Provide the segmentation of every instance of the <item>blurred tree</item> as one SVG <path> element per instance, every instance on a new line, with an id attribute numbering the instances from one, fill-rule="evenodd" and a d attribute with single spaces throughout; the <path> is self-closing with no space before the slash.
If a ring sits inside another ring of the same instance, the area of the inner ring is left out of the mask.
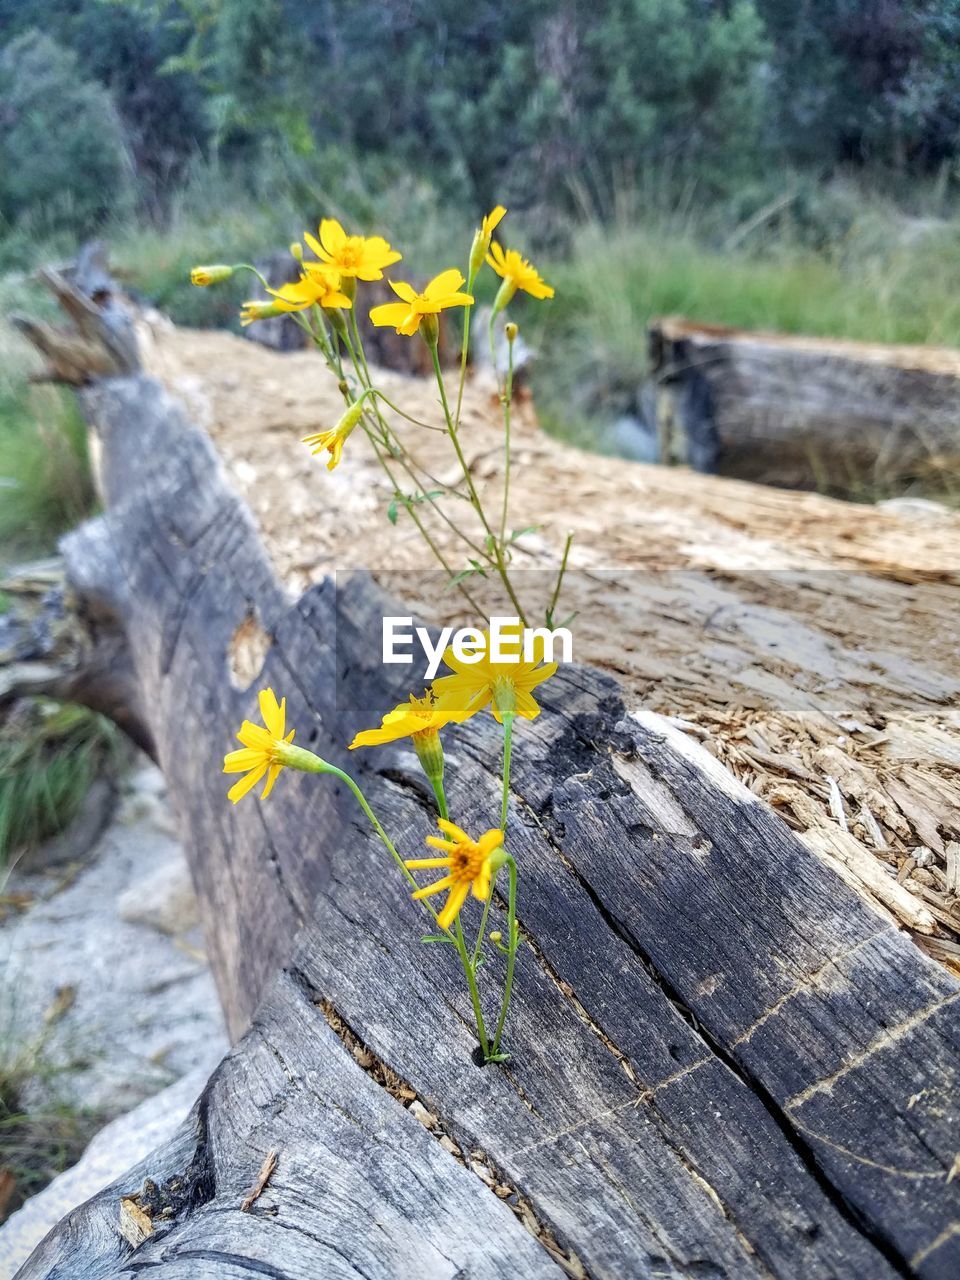
<path id="1" fill-rule="evenodd" d="M 929 169 L 956 153 L 960 136 L 960 0 L 810 0 L 799 6 L 792 0 L 758 0 L 758 7 L 770 33 L 775 52 L 772 65 L 772 96 L 776 111 L 774 129 L 782 144 L 798 160 L 829 165 L 837 159 L 879 163 L 917 170 Z"/>
<path id="2" fill-rule="evenodd" d="M 75 54 L 82 74 L 109 89 L 121 118 L 140 183 L 140 195 L 155 207 L 181 178 L 188 163 L 206 144 L 209 134 L 203 88 L 191 72 L 166 71 L 166 64 L 183 46 L 200 15 L 188 16 L 179 3 L 163 6 L 169 21 L 158 21 L 155 9 L 143 0 L 30 0 L 0 0 L 0 43 L 30 29 L 42 29 Z"/>
<path id="3" fill-rule="evenodd" d="M 29 31 L 13 39 L 0 52 L 0 215 L 10 223 L 26 212 L 42 217 L 46 229 L 67 225 L 85 235 L 109 214 L 128 212 L 131 194 L 131 165 L 122 127 L 109 93 L 101 86 L 82 78 L 75 55 L 38 31 Z"/>

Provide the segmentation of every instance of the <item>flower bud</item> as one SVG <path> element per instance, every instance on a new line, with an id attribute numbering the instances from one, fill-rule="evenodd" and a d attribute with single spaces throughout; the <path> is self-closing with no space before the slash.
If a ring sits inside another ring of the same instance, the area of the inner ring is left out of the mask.
<path id="1" fill-rule="evenodd" d="M 518 335 L 519 329 L 517 324 L 513 322 L 507 322 L 504 327 L 504 333 L 508 343 L 513 343 L 516 339 Z"/>
<path id="2" fill-rule="evenodd" d="M 294 242 L 290 244 L 290 251 L 295 260 L 299 263 L 303 263 L 303 250 L 302 245 L 298 242 Z"/>
<path id="3" fill-rule="evenodd" d="M 360 399 L 348 406 L 333 430 L 345 437 L 354 429 L 361 419 L 364 407 L 363 400 Z"/>
<path id="4" fill-rule="evenodd" d="M 441 782 L 444 774 L 444 753 L 438 732 L 434 728 L 412 734 L 412 743 L 424 772 L 431 784 L 435 785 Z"/>
<path id="5" fill-rule="evenodd" d="M 329 308 L 324 308 L 324 313 L 328 319 L 332 327 L 341 338 L 347 339 L 347 326 L 344 314 L 342 308 L 333 307 Z"/>
<path id="6" fill-rule="evenodd" d="M 502 941 L 502 934 L 498 929 L 489 933 L 489 940 L 496 945 L 500 944 Z"/>
<path id="7" fill-rule="evenodd" d="M 496 708 L 502 718 L 515 716 L 517 701 L 515 688 L 512 681 L 499 676 L 494 683 L 493 700 Z"/>
<path id="8" fill-rule="evenodd" d="M 511 277 L 504 278 L 495 298 L 491 317 L 491 321 L 502 311 L 503 311 L 515 295 L 517 287 L 516 281 Z"/>
<path id="9" fill-rule="evenodd" d="M 439 340 L 439 326 L 436 314 L 426 314 L 421 317 L 419 328 L 422 337 L 429 347 L 436 348 Z"/>
<path id="10" fill-rule="evenodd" d="M 205 265 L 192 268 L 190 275 L 191 283 L 196 286 L 203 287 L 229 280 L 234 272 L 234 267 L 222 264 L 215 265 Z"/>

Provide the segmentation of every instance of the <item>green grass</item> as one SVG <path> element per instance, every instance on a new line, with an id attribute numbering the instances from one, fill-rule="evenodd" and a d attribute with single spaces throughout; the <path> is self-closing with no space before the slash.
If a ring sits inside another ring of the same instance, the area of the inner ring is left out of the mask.
<path id="1" fill-rule="evenodd" d="M 42 1036 L 39 1042 L 20 1046 L 16 1052 L 8 1051 L 0 1067 L 0 1224 L 55 1177 L 77 1161 L 90 1140 L 105 1122 L 106 1118 L 93 1110 L 78 1108 L 57 1100 L 53 1080 L 55 1073 L 44 1060 Z M 29 1104 L 26 1096 L 42 1080 L 48 1100 L 39 1106 Z"/>
<path id="2" fill-rule="evenodd" d="M 543 272 L 557 288 L 556 298 L 541 309 L 526 305 L 532 339 L 542 354 L 535 378 L 538 406 L 549 430 L 594 448 L 599 440 L 598 419 L 613 418 L 629 409 L 647 372 L 646 328 L 653 316 L 678 315 L 708 323 L 883 342 L 960 345 L 960 218 L 930 225 L 911 236 L 911 224 L 884 216 L 868 206 L 862 218 L 826 249 L 815 250 L 787 235 L 768 236 L 755 245 L 727 250 L 718 236 L 712 245 L 688 228 L 677 229 L 667 223 L 611 229 L 589 224 L 576 235 L 569 256 L 543 265 Z"/>
<path id="3" fill-rule="evenodd" d="M 79 811 L 94 778 L 118 767 L 121 748 L 120 731 L 102 716 L 82 707 L 36 699 L 18 701 L 11 715 L 0 726 L 0 871 L 14 854 L 37 846 L 40 842 L 64 829 Z"/>

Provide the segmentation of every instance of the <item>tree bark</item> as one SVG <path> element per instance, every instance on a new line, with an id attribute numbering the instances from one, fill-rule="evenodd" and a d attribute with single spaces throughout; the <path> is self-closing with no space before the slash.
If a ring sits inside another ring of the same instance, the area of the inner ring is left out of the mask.
<path id="1" fill-rule="evenodd" d="M 652 371 L 660 387 L 658 410 L 662 461 L 687 463 L 703 471 L 773 484 L 869 497 L 914 480 L 947 486 L 960 464 L 960 361 L 954 349 L 887 345 L 752 332 L 669 318 L 653 322 L 648 333 Z"/>
<path id="2" fill-rule="evenodd" d="M 168 779 L 202 906 L 214 972 L 236 1043 L 175 1140 L 57 1226 L 20 1273 L 22 1277 L 218 1277 L 575 1275 L 593 1277 L 954 1277 L 960 1264 L 960 1179 L 956 1178 L 960 984 L 835 875 L 781 819 L 669 720 L 626 703 L 619 683 L 587 667 L 568 666 L 543 688 L 544 715 L 517 731 L 510 801 L 510 846 L 523 869 L 518 972 L 504 1067 L 478 1068 L 470 1011 L 448 948 L 421 946 L 417 907 L 349 796 L 323 778 L 284 774 L 269 802 L 228 806 L 220 765 L 232 728 L 253 711 L 257 687 L 283 691 L 299 743 L 338 760 L 353 725 L 344 707 L 385 697 L 382 668 L 356 659 L 386 606 L 378 588 L 362 576 L 338 592 L 328 576 L 294 599 L 280 585 L 245 505 L 229 485 L 210 441 L 152 378 L 133 374 L 97 382 L 82 398 L 100 443 L 105 514 L 66 540 L 65 555 L 76 587 L 122 618 L 159 760 Z M 428 794 L 411 753 L 399 746 L 364 760 L 364 783 L 401 851 L 417 850 L 433 823 Z M 500 739 L 491 717 L 475 717 L 451 739 L 450 774 L 470 816 L 496 811 Z M 271 1152 L 277 1161 L 259 1195 L 252 1192 Z"/>

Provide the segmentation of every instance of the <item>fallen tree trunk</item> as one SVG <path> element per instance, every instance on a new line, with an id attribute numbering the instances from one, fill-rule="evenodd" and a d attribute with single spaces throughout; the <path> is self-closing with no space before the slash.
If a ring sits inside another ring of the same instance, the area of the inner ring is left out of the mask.
<path id="1" fill-rule="evenodd" d="M 773 484 L 867 496 L 916 480 L 948 486 L 960 465 L 960 355 L 952 349 L 887 345 L 740 330 L 667 317 L 650 325 L 649 342 L 652 372 L 660 387 L 658 414 L 662 461 L 688 463 L 700 470 Z"/>
<path id="2" fill-rule="evenodd" d="M 753 793 L 661 715 L 633 710 L 609 676 L 571 666 L 545 688 L 543 716 L 517 736 L 511 803 L 511 846 L 524 867 L 523 932 L 506 1067 L 475 1067 L 469 1013 L 445 949 L 420 946 L 411 901 L 347 796 L 304 776 L 286 777 L 268 805 L 227 806 L 219 764 L 230 733 L 267 683 L 285 693 L 298 742 L 337 757 L 353 726 L 340 710 L 361 690 L 368 706 L 381 696 L 380 668 L 338 663 L 338 654 L 357 652 L 384 609 L 379 590 L 362 578 L 338 594 L 327 576 L 293 598 L 281 588 L 243 502 L 231 488 L 211 444 L 154 380 L 139 374 L 100 382 L 83 399 L 99 438 L 106 514 L 71 537 L 64 548 L 76 589 L 107 602 L 124 621 L 144 703 L 193 867 L 219 988 L 237 1043 L 175 1141 L 63 1222 L 22 1270 L 23 1278 L 133 1276 L 146 1268 L 168 1277 L 467 1275 L 953 1277 L 960 1261 L 955 1092 L 960 1053 L 959 983 L 837 877 Z M 367 762 L 379 810 L 402 850 L 418 847 L 432 819 L 412 756 L 393 748 Z M 491 812 L 498 791 L 496 734 L 477 717 L 456 738 L 449 766 L 471 815 Z"/>

